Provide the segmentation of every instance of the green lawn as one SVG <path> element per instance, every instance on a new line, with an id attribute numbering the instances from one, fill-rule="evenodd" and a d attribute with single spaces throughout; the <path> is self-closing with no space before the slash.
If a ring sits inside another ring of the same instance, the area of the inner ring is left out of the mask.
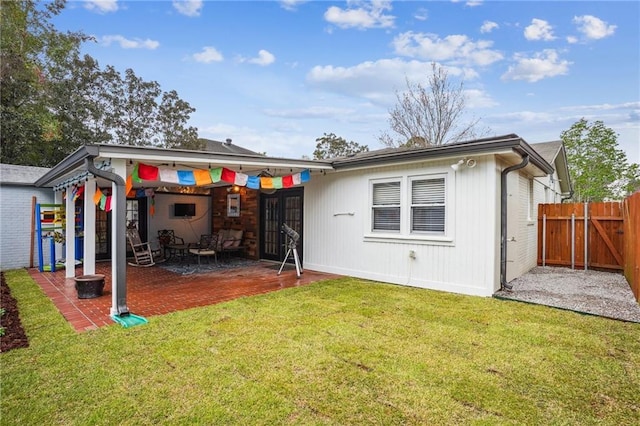
<path id="1" fill-rule="evenodd" d="M 181 424 L 333 424 L 337 425 L 370 424 L 523 424 L 640 425 L 640 326 L 533 305 L 395 286 L 346 278 L 151 318 L 149 324 L 128 329 L 115 325 L 78 335 L 66 322 L 24 270 L 4 273 L 14 297 L 18 300 L 22 321 L 30 340 L 30 347 L 1 354 L 1 425 L 79 424 L 132 425 Z"/>

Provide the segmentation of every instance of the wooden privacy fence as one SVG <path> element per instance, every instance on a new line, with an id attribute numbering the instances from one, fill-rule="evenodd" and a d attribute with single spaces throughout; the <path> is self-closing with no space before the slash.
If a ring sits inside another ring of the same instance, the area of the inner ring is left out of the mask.
<path id="1" fill-rule="evenodd" d="M 637 192 L 623 201 L 624 231 L 625 235 L 624 254 L 624 274 L 631 287 L 637 301 L 640 302 L 640 192 Z"/>
<path id="2" fill-rule="evenodd" d="M 575 268 L 623 271 L 632 288 L 636 299 L 640 301 L 639 241 L 640 213 L 640 193 L 636 193 L 622 202 L 577 203 L 557 204 L 541 204 L 538 208 L 538 266 L 562 266 Z"/>

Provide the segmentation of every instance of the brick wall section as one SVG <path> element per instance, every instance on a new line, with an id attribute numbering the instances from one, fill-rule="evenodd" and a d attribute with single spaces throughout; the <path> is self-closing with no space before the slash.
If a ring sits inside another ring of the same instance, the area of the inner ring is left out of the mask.
<path id="1" fill-rule="evenodd" d="M 212 192 L 212 232 L 214 233 L 222 229 L 239 229 L 243 230 L 243 239 L 242 243 L 246 248 L 244 255 L 249 258 L 255 259 L 259 259 L 259 247 L 258 243 L 259 233 L 259 191 L 249 189 L 244 187 L 240 189 L 240 217 L 227 217 L 227 188 L 214 188 Z"/>
<path id="2" fill-rule="evenodd" d="M 27 186 L 1 185 L 0 190 L 0 269 L 4 270 L 28 267 L 30 262 L 32 201 L 34 195 L 37 203 L 53 203 L 53 191 L 47 188 L 43 189 Z M 37 266 L 38 260 L 37 242 L 34 237 L 34 248 L 33 252 L 34 266 Z"/>

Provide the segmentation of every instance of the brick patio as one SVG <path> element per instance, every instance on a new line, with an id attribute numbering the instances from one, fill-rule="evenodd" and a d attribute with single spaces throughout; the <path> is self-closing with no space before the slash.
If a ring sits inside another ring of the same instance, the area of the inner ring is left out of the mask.
<path id="1" fill-rule="evenodd" d="M 277 276 L 279 264 L 255 261 L 238 267 L 229 267 L 207 272 L 184 275 L 170 271 L 158 265 L 148 268 L 127 266 L 127 305 L 131 313 L 147 318 L 176 311 L 228 301 L 236 298 L 255 295 L 292 287 L 307 285 L 319 281 L 338 277 L 334 275 L 306 270 L 298 280 L 295 269 L 288 266 Z M 65 270 L 41 273 L 36 269 L 30 269 L 29 273 L 62 314 L 77 331 L 86 331 L 114 323 L 109 315 L 112 302 L 111 279 L 111 262 L 98 262 L 96 266 L 96 274 L 105 274 L 105 288 L 102 296 L 90 299 L 78 299 L 73 278 L 65 278 Z M 76 276 L 82 275 L 82 270 L 80 266 L 76 271 Z"/>

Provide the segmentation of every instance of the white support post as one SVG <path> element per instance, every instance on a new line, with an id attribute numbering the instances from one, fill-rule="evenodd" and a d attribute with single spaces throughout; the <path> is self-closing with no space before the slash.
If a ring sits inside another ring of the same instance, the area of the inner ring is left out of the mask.
<path id="1" fill-rule="evenodd" d="M 75 241 L 76 243 L 75 234 L 75 206 L 73 198 L 72 187 L 67 187 L 66 190 L 65 215 L 65 274 L 66 278 L 71 278 L 75 276 Z"/>
<path id="2" fill-rule="evenodd" d="M 93 200 L 95 193 L 96 182 L 94 178 L 90 178 L 85 184 L 84 197 L 84 227 L 83 250 L 83 271 L 84 275 L 91 275 L 95 274 L 95 255 L 96 251 L 95 232 L 96 226 L 95 222 L 96 216 L 96 208 Z"/>

